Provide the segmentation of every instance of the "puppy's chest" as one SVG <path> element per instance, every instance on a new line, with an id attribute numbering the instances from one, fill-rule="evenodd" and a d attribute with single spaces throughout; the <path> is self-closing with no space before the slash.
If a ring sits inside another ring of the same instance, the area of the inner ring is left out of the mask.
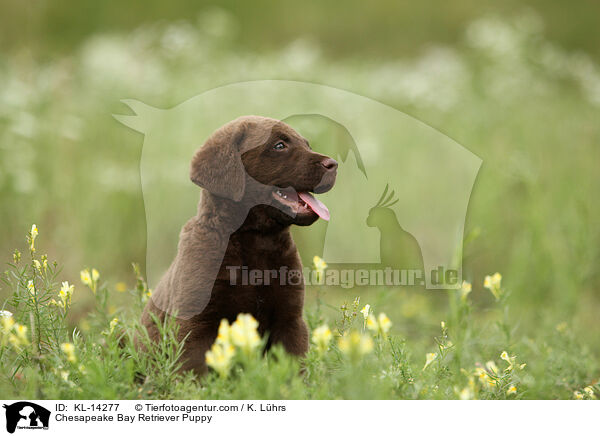
<path id="1" fill-rule="evenodd" d="M 296 270 L 302 268 L 295 244 L 288 233 L 283 235 L 265 236 L 246 235 L 237 237 L 232 237 L 228 245 L 224 259 L 224 266 L 228 263 L 231 265 L 241 266 L 254 271 L 260 271 L 279 270 L 281 267 Z"/>
<path id="2" fill-rule="evenodd" d="M 247 239 L 233 239 L 230 243 L 225 255 L 219 275 L 221 286 L 228 288 L 226 293 L 230 295 L 229 303 L 232 310 L 238 313 L 243 312 L 252 314 L 265 326 L 280 314 L 301 310 L 304 297 L 304 288 L 302 276 L 302 266 L 293 241 L 289 240 L 284 243 L 274 244 L 269 241 L 255 240 Z"/>

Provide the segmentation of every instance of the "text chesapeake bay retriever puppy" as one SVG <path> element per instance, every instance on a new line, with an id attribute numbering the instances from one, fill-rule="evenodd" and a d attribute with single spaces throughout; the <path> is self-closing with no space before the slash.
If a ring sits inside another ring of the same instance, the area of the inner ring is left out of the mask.
<path id="1" fill-rule="evenodd" d="M 281 272 L 302 270 L 301 262 L 289 229 L 292 224 L 308 226 L 320 218 L 329 220 L 329 210 L 309 192 L 322 193 L 331 189 L 335 182 L 338 164 L 334 159 L 312 151 L 307 140 L 286 124 L 278 120 L 256 116 L 245 116 L 230 122 L 215 131 L 195 154 L 191 164 L 191 181 L 204 188 L 198 207 L 198 213 L 186 223 L 181 232 L 177 255 L 158 285 L 142 316 L 142 323 L 147 328 L 152 340 L 158 341 L 160 336 L 150 314 L 155 313 L 160 319 L 176 313 L 180 340 L 188 335 L 185 345 L 182 370 L 193 370 L 200 374 L 206 372 L 205 353 L 215 341 L 220 320 L 224 318 L 233 323 L 239 313 L 250 313 L 258 320 L 260 335 L 268 334 L 268 344 L 281 343 L 290 354 L 303 355 L 308 349 L 308 329 L 303 319 L 304 285 L 302 280 L 287 281 L 277 277 L 257 285 L 244 284 L 240 273 L 242 269 Z"/>

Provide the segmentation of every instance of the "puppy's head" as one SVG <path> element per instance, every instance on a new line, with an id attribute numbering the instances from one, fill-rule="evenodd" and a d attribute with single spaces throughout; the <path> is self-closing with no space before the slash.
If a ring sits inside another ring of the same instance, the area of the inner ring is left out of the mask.
<path id="1" fill-rule="evenodd" d="M 329 212 L 324 204 L 312 195 L 326 192 L 332 188 L 335 182 L 338 164 L 334 159 L 315 152 L 310 147 L 308 141 L 286 124 L 280 121 L 263 117 L 250 116 L 239 118 L 225 125 L 212 134 L 203 147 L 195 153 L 191 167 L 191 180 L 214 195 L 238 202 L 244 202 L 251 206 L 259 204 L 266 205 L 263 212 L 279 222 L 287 224 L 310 225 L 320 217 L 329 220 Z"/>

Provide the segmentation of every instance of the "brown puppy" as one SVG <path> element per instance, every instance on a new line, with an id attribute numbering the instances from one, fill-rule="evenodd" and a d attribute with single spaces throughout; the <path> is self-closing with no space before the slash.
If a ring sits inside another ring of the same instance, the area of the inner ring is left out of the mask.
<path id="1" fill-rule="evenodd" d="M 220 321 L 224 318 L 233 323 L 239 313 L 250 313 L 259 321 L 259 333 L 269 335 L 268 344 L 281 343 L 290 354 L 303 355 L 308 349 L 308 331 L 302 316 L 305 289 L 301 280 L 290 280 L 282 276 L 291 271 L 302 271 L 302 265 L 289 230 L 291 224 L 310 225 L 320 217 L 329 219 L 328 209 L 308 192 L 322 193 L 332 188 L 336 178 L 337 161 L 312 151 L 307 141 L 288 125 L 278 120 L 255 116 L 237 118 L 215 131 L 192 159 L 191 180 L 204 189 L 196 214 L 182 229 L 176 257 L 158 285 L 142 316 L 142 322 L 155 342 L 161 338 L 150 314 L 154 312 L 161 320 L 176 313 L 180 339 L 187 337 L 181 370 L 193 370 L 200 374 L 206 372 L 205 353 L 215 340 Z M 279 272 L 279 276 L 255 285 L 242 282 L 242 269 Z"/>

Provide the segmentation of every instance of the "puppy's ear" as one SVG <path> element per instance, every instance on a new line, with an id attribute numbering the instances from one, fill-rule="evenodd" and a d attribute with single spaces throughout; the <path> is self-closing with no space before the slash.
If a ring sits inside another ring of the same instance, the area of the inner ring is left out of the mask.
<path id="1" fill-rule="evenodd" d="M 193 182 L 213 194 L 218 196 L 240 201 L 244 194 L 245 188 L 245 172 L 240 153 L 240 147 L 246 135 L 246 127 L 243 122 L 237 125 L 225 126 L 213 134 L 202 147 L 197 151 L 192 159 L 190 177 Z"/>

